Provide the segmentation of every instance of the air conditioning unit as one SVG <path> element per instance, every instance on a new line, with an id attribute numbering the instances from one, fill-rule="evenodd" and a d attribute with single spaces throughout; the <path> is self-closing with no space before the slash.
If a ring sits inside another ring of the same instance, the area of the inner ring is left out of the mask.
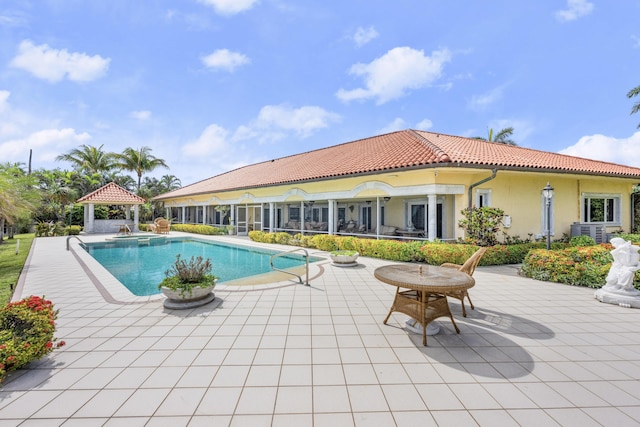
<path id="1" fill-rule="evenodd" d="M 606 227 L 601 224 L 595 224 L 581 223 L 575 222 L 571 224 L 571 237 L 583 235 L 587 235 L 592 237 L 597 243 L 605 243 L 607 239 Z"/>

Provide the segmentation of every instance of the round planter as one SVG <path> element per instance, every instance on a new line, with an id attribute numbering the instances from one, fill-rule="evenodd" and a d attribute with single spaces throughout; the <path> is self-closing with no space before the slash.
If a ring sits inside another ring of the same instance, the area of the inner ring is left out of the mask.
<path id="1" fill-rule="evenodd" d="M 357 265 L 356 261 L 359 255 L 358 252 L 352 255 L 348 254 L 343 254 L 337 253 L 339 254 L 330 253 L 330 257 L 333 263 L 333 265 L 341 267 L 349 267 Z"/>
<path id="2" fill-rule="evenodd" d="M 203 287 L 195 287 L 190 291 L 182 292 L 179 290 L 173 290 L 163 286 L 161 289 L 162 293 L 167 297 L 163 303 L 166 308 L 179 309 L 192 308 L 207 304 L 215 299 L 215 295 L 213 292 L 214 286 L 202 288 Z"/>

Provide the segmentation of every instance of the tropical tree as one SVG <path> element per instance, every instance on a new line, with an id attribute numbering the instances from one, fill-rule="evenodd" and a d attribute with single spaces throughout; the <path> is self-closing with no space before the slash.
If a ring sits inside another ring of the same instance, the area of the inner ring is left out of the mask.
<path id="1" fill-rule="evenodd" d="M 163 159 L 157 158 L 151 154 L 151 148 L 145 146 L 138 149 L 128 148 L 125 149 L 122 154 L 116 154 L 115 156 L 118 162 L 118 166 L 122 169 L 136 173 L 138 177 L 137 186 L 138 192 L 141 186 L 142 176 L 145 172 L 150 172 L 159 167 L 169 168 Z"/>
<path id="2" fill-rule="evenodd" d="M 182 186 L 181 180 L 174 175 L 163 175 L 160 179 L 159 183 L 160 185 L 160 191 L 158 194 L 175 190 Z"/>
<path id="3" fill-rule="evenodd" d="M 626 96 L 630 99 L 640 94 L 640 86 L 637 86 L 629 91 Z M 634 114 L 640 111 L 640 102 L 636 102 L 632 108 L 631 113 L 632 114 Z M 637 128 L 640 128 L 640 124 L 638 124 Z"/>
<path id="4" fill-rule="evenodd" d="M 76 172 L 63 171 L 56 169 L 54 170 L 39 170 L 34 172 L 34 176 L 39 180 L 38 186 L 41 192 L 42 198 L 42 202 L 40 206 L 34 213 L 35 218 L 41 221 L 63 221 L 65 218 L 65 208 L 76 200 L 79 196 L 79 190 L 77 186 L 79 174 Z"/>
<path id="5" fill-rule="evenodd" d="M 39 197 L 39 193 L 35 187 L 35 178 L 26 174 L 19 166 L 5 164 L 0 166 L 0 242 L 4 239 L 3 231 L 6 224 L 13 224 L 20 218 L 29 214 L 37 203 Z"/>
<path id="6" fill-rule="evenodd" d="M 62 161 L 66 161 L 72 164 L 77 171 L 92 174 L 101 174 L 111 172 L 116 166 L 116 154 L 103 151 L 103 145 L 96 147 L 83 144 L 78 148 L 73 149 L 68 153 L 57 156 L 55 160 Z"/>
<path id="7" fill-rule="evenodd" d="M 488 131 L 488 138 L 478 136 L 474 138 L 476 139 L 483 140 L 491 142 L 496 142 L 503 143 L 508 145 L 517 146 L 517 143 L 511 139 L 511 137 L 514 131 L 514 127 L 508 127 L 502 129 L 494 135 L 494 131 L 492 127 Z"/>

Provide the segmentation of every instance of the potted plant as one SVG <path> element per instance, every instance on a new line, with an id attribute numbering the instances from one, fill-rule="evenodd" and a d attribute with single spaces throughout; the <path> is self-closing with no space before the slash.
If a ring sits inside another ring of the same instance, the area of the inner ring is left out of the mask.
<path id="1" fill-rule="evenodd" d="M 227 224 L 226 229 L 229 235 L 233 235 L 234 233 L 235 227 L 232 225 L 228 225 Z"/>
<path id="2" fill-rule="evenodd" d="M 213 300 L 215 296 L 212 292 L 216 284 L 217 277 L 211 274 L 212 268 L 211 260 L 208 257 L 205 261 L 202 256 L 192 257 L 189 261 L 182 259 L 180 254 L 178 254 L 175 261 L 172 265 L 165 273 L 165 277 L 158 286 L 158 287 L 167 298 L 164 303 L 165 307 L 174 308 L 188 308 L 203 305 Z"/>
<path id="3" fill-rule="evenodd" d="M 340 266 L 351 266 L 358 265 L 356 261 L 359 255 L 358 251 L 348 250 L 337 250 L 330 252 L 330 257 L 333 261 L 333 265 Z"/>

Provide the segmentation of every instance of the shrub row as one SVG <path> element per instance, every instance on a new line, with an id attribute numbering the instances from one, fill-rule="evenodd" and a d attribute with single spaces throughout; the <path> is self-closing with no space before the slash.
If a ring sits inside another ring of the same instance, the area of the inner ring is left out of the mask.
<path id="1" fill-rule="evenodd" d="M 178 231 L 187 232 L 196 234 L 209 235 L 217 235 L 226 234 L 225 229 L 207 225 L 195 224 L 171 224 L 171 230 Z"/>
<path id="2" fill-rule="evenodd" d="M 251 231 L 248 236 L 256 242 L 292 245 L 313 248 L 328 252 L 336 250 L 354 250 L 363 256 L 406 262 L 420 262 L 435 265 L 439 265 L 445 262 L 461 264 L 475 252 L 479 247 L 475 245 L 417 241 L 402 241 L 386 239 L 378 240 L 374 239 L 332 235 L 325 234 L 307 235 L 297 234 L 293 236 L 284 232 L 271 233 L 260 231 Z M 532 249 L 545 247 L 545 243 L 523 243 L 511 245 L 495 245 L 489 247 L 480 261 L 480 265 L 492 265 L 517 264 L 523 261 L 528 252 Z M 566 244 L 554 243 L 553 248 L 565 248 Z"/>
<path id="3" fill-rule="evenodd" d="M 21 367 L 34 360 L 38 359 L 52 351 L 56 347 L 64 346 L 64 340 L 54 344 L 55 321 L 58 312 L 53 307 L 52 302 L 38 296 L 32 296 L 22 300 L 10 303 L 0 309 L 0 384 L 4 379 L 7 373 Z"/>

